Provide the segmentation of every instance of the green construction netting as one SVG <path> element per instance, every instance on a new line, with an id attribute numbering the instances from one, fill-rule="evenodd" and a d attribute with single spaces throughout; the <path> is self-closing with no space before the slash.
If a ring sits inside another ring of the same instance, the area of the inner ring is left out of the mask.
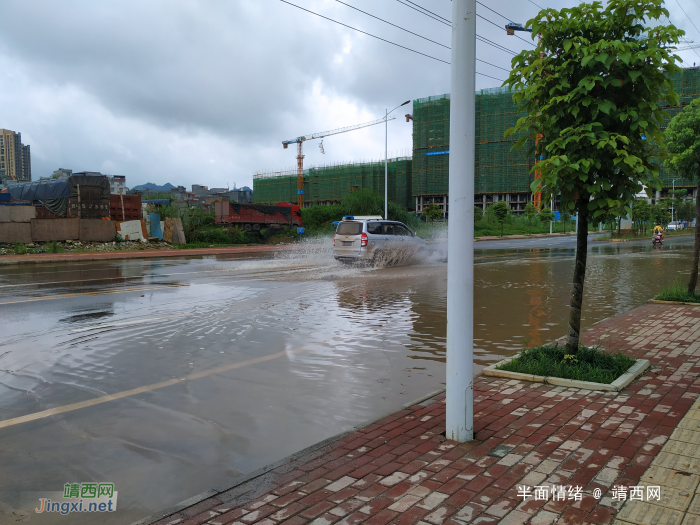
<path id="1" fill-rule="evenodd" d="M 327 204 L 340 201 L 346 194 L 361 188 L 369 188 L 382 196 L 384 192 L 385 164 L 381 161 L 375 162 L 355 163 L 331 166 L 313 167 L 304 171 L 304 201 L 316 204 Z M 259 174 L 254 177 L 254 202 L 260 203 L 297 202 L 297 175 L 290 172 L 270 175 Z M 388 166 L 388 191 L 389 199 L 406 208 L 414 208 L 411 192 L 412 184 L 412 158 L 389 159 Z"/>
<path id="2" fill-rule="evenodd" d="M 476 92 L 475 193 L 514 193 L 529 192 L 533 176 L 530 172 L 534 164 L 534 156 L 525 154 L 529 146 L 520 150 L 510 151 L 515 141 L 513 137 L 504 137 L 505 130 L 514 126 L 521 114 L 517 109 L 507 88 L 495 88 Z M 389 198 L 409 209 L 414 209 L 414 196 L 448 195 L 449 158 L 450 96 L 442 95 L 415 100 L 413 104 L 413 158 L 391 159 L 389 163 Z M 347 193 L 360 188 L 369 188 L 382 195 L 384 191 L 384 163 L 379 161 L 312 168 L 304 171 L 305 202 L 322 203 L 338 202 Z M 254 179 L 254 199 L 257 203 L 297 202 L 297 180 L 294 171 L 275 174 L 257 174 Z M 697 67 L 681 70 L 672 78 L 680 99 L 680 106 L 666 108 L 672 117 L 693 100 L 700 97 L 700 72 Z M 671 187 L 674 176 L 662 169 L 661 176 L 665 187 Z M 676 187 L 696 187 L 694 182 L 676 178 Z"/>
<path id="3" fill-rule="evenodd" d="M 520 116 L 507 88 L 496 88 L 476 92 L 475 193 L 508 193 L 529 192 L 533 175 L 529 174 L 534 164 L 534 156 L 526 156 L 528 146 L 518 151 L 509 151 L 514 143 L 513 137 L 504 138 L 505 131 L 514 126 Z M 413 196 L 448 194 L 449 164 L 449 155 L 439 153 L 449 150 L 449 129 L 450 99 L 449 94 L 421 99 L 414 101 L 413 172 Z M 672 117 L 693 100 L 700 97 L 700 72 L 698 68 L 688 68 L 674 75 L 673 79 L 675 88 L 680 98 L 680 106 L 666 108 Z M 671 187 L 674 176 L 661 168 L 661 176 L 665 187 Z M 676 178 L 676 187 L 696 187 L 692 181 Z"/>

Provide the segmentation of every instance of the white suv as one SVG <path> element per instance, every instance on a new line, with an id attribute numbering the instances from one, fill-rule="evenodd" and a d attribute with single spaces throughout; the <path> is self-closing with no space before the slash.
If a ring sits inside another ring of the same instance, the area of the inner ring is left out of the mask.
<path id="1" fill-rule="evenodd" d="M 333 242 L 335 259 L 347 262 L 362 260 L 374 260 L 379 254 L 398 250 L 416 250 L 425 244 L 422 240 L 403 223 L 394 221 L 370 219 L 372 220 L 345 220 L 340 222 L 337 227 Z"/>

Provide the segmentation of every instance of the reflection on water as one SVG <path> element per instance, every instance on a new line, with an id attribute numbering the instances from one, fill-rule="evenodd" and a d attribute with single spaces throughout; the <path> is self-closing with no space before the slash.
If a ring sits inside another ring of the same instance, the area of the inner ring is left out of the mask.
<path id="1" fill-rule="evenodd" d="M 568 321 L 568 307 L 575 249 L 536 250 L 494 250 L 477 254 L 475 269 L 475 357 L 477 369 L 517 352 L 524 346 L 537 346 L 565 335 Z M 355 336 L 371 342 L 375 339 L 374 327 L 381 326 L 384 339 L 403 340 L 409 358 L 416 360 L 445 361 L 446 307 L 446 265 L 434 261 L 426 265 L 361 272 L 337 282 L 337 303 L 364 330 L 355 330 Z M 692 244 L 691 239 L 678 239 L 661 250 L 654 250 L 645 244 L 591 244 L 587 267 L 582 323 L 585 327 L 640 305 L 688 271 Z"/>

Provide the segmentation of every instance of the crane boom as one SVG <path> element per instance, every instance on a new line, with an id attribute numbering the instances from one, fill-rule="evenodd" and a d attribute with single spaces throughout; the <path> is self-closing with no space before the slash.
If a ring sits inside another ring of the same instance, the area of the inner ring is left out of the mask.
<path id="1" fill-rule="evenodd" d="M 396 117 L 390 116 L 391 117 L 378 119 L 370 122 L 336 129 L 307 135 L 304 135 L 288 141 L 283 141 L 283 146 L 286 150 L 287 145 L 304 141 L 322 138 L 331 135 L 347 132 L 382 123 L 388 120 L 394 120 Z"/>
<path id="2" fill-rule="evenodd" d="M 361 124 L 340 128 L 333 130 L 306 135 L 301 136 L 291 140 L 282 142 L 284 149 L 287 149 L 289 144 L 297 144 L 297 175 L 298 197 L 298 204 L 301 210 L 303 208 L 304 200 L 303 161 L 304 157 L 303 152 L 303 142 L 309 140 L 317 139 L 336 134 L 347 132 L 383 123 L 396 118 L 392 116 L 389 116 L 369 122 Z"/>

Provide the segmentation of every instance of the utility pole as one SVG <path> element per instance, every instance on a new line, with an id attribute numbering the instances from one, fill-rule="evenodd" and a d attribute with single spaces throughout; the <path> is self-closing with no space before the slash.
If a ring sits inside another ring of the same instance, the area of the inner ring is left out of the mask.
<path id="1" fill-rule="evenodd" d="M 552 235 L 553 231 L 552 231 L 554 215 L 553 204 L 553 198 L 550 202 L 550 210 L 552 214 L 552 220 L 550 220 L 550 235 Z"/>
<path id="2" fill-rule="evenodd" d="M 384 216 L 384 220 L 388 220 L 388 107 L 385 114 L 385 185 L 385 197 L 384 201 L 385 205 Z"/>
<path id="3" fill-rule="evenodd" d="M 672 182 L 673 189 L 672 192 L 672 198 L 671 223 L 675 222 L 674 221 L 674 212 L 675 192 L 675 180 L 677 179 L 673 179 Z"/>
<path id="4" fill-rule="evenodd" d="M 473 304 L 474 276 L 473 272 L 474 252 L 473 244 L 474 230 L 475 100 L 476 0 L 452 0 L 451 98 L 450 119 L 449 203 L 448 242 L 447 331 L 446 402 L 446 438 L 464 443 L 473 439 Z"/>

